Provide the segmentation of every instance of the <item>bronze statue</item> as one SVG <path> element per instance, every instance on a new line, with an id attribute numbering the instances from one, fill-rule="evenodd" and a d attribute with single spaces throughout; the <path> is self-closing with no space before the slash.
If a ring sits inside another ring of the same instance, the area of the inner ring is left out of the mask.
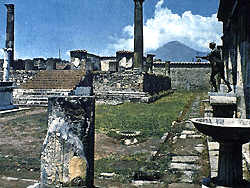
<path id="1" fill-rule="evenodd" d="M 212 70 L 211 73 L 210 78 L 210 82 L 215 92 L 218 92 L 218 90 L 215 77 L 218 74 L 223 81 L 224 81 L 228 88 L 228 93 L 232 91 L 232 89 L 230 85 L 229 81 L 226 80 L 224 74 L 224 63 L 221 54 L 220 50 L 216 47 L 216 43 L 212 42 L 210 44 L 209 42 L 209 47 L 211 50 L 211 52 L 206 56 L 196 56 L 196 58 L 206 59 L 206 60 L 210 61 Z"/>

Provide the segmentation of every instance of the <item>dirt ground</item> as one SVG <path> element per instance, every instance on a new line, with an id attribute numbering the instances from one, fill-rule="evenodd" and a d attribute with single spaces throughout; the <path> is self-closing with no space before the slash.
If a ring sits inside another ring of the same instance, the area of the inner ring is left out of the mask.
<path id="1" fill-rule="evenodd" d="M 47 108 L 32 108 L 32 109 L 12 114 L 7 114 L 6 116 L 0 117 L 0 188 L 21 188 L 26 187 L 32 183 L 20 180 L 21 179 L 26 179 L 39 180 L 40 174 L 40 159 L 41 147 L 47 131 L 46 120 Z M 143 143 L 128 147 L 119 143 L 119 141 L 107 136 L 102 133 L 96 133 L 95 138 L 95 160 L 107 157 L 111 155 L 128 155 L 140 152 L 150 152 L 156 149 L 159 144 L 159 140 L 155 139 L 150 139 Z M 20 179 L 18 180 L 13 179 L 9 181 L 6 177 L 13 177 Z"/>
<path id="2" fill-rule="evenodd" d="M 39 180 L 40 176 L 40 161 L 41 147 L 47 131 L 47 108 L 32 108 L 32 109 L 0 117 L 0 188 L 25 188 L 29 185 L 34 184 L 34 180 Z M 176 148 L 181 148 L 178 144 L 173 148 L 167 144 L 163 144 L 161 138 L 150 138 L 139 144 L 128 146 L 121 144 L 120 140 L 114 139 L 96 130 L 95 141 L 95 186 L 105 188 L 103 187 L 112 188 L 127 188 L 138 187 L 128 181 L 133 173 L 135 169 L 160 170 L 166 173 L 161 176 L 162 183 L 157 184 L 144 185 L 140 187 L 150 188 L 159 187 L 167 187 L 167 183 L 174 179 L 167 168 L 171 152 Z M 108 171 L 113 168 L 125 176 L 122 177 L 107 179 L 99 177 L 100 173 Z M 160 152 L 159 158 L 153 160 L 152 156 L 158 152 Z M 13 177 L 19 179 L 9 179 L 6 177 Z"/>

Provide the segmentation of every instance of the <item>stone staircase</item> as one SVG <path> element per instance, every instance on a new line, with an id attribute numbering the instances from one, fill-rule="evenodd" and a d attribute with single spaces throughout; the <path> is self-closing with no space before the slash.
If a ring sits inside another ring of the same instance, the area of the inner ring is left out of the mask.
<path id="1" fill-rule="evenodd" d="M 84 75 L 85 74 L 81 71 L 75 70 L 57 70 L 53 71 L 41 71 L 32 79 L 27 81 L 26 83 L 22 84 L 20 88 L 23 89 L 73 89 L 80 81 Z"/>
<path id="2" fill-rule="evenodd" d="M 71 91 L 75 89 L 84 76 L 84 74 L 82 71 L 74 70 L 55 70 L 53 71 L 41 71 L 34 76 L 34 78 L 21 85 L 18 89 L 14 89 L 13 94 L 13 103 L 17 105 L 30 106 L 48 106 L 48 96 L 68 96 Z"/>

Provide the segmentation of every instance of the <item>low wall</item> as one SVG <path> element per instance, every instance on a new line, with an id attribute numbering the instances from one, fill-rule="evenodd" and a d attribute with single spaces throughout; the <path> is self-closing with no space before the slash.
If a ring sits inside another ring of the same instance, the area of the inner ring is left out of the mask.
<path id="1" fill-rule="evenodd" d="M 95 71 L 93 80 L 94 92 L 116 91 L 120 91 L 133 92 L 131 91 L 138 92 L 142 92 L 143 90 L 143 75 L 138 73 L 135 73 L 131 71 L 127 71 L 129 72 L 117 72 L 113 73 L 101 72 L 96 72 Z"/>
<path id="2" fill-rule="evenodd" d="M 160 75 L 149 74 L 137 73 L 130 71 L 126 72 L 118 73 L 109 73 L 111 74 L 103 73 L 99 72 L 94 74 L 94 91 L 97 92 L 115 91 L 132 92 L 146 92 L 151 94 L 158 93 L 161 91 L 167 90 L 171 88 L 171 85 L 170 78 L 166 76 Z"/>
<path id="3" fill-rule="evenodd" d="M 184 63 L 180 62 L 176 63 L 171 61 L 170 66 L 170 72 L 171 82 L 172 88 L 187 90 L 207 90 L 210 88 L 210 84 L 209 84 L 211 68 L 210 69 L 210 64 L 206 62 L 199 62 L 201 63 L 195 62 L 190 62 Z"/>
<path id="4" fill-rule="evenodd" d="M 126 72 L 106 73 L 102 72 L 98 72 L 94 73 L 93 84 L 94 88 L 94 92 L 97 98 L 97 101 L 101 100 L 102 101 L 109 101 L 113 100 L 123 102 L 152 102 L 151 98 L 153 94 L 158 93 L 162 91 L 165 91 L 171 88 L 171 82 L 169 77 L 161 75 L 148 74 L 144 74 L 136 72 L 128 71 L 124 71 Z"/>

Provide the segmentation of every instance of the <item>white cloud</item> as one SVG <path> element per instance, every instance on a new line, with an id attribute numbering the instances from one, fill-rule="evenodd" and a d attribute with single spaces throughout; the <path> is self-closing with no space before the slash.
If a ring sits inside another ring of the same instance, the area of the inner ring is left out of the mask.
<path id="1" fill-rule="evenodd" d="M 162 46 L 168 42 L 177 40 L 197 50 L 204 51 L 208 51 L 208 44 L 211 40 L 221 45 L 222 23 L 218 22 L 216 14 L 211 15 L 211 17 L 205 17 L 198 15 L 193 15 L 191 11 L 184 12 L 181 16 L 177 14 L 172 13 L 172 11 L 166 7 L 163 7 L 164 0 L 159 0 L 155 7 L 155 11 L 153 17 L 145 21 L 144 26 L 144 47 L 145 51 L 154 50 Z M 109 49 L 114 51 L 118 50 L 125 49 L 133 50 L 134 40 L 133 41 L 134 30 L 132 25 L 127 25 L 123 30 L 124 37 L 115 39 L 115 42 L 109 45 Z"/>

